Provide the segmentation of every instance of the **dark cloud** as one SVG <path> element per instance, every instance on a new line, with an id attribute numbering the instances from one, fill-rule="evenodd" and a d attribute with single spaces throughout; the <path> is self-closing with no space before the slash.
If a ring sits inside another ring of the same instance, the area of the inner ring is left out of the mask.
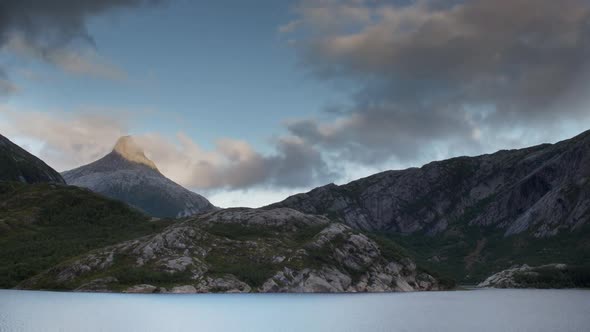
<path id="1" fill-rule="evenodd" d="M 119 74 L 101 64 L 97 66 L 86 62 L 77 55 L 68 52 L 68 48 L 73 43 L 80 43 L 94 47 L 94 41 L 87 29 L 86 24 L 87 19 L 116 9 L 131 8 L 158 3 L 160 0 L 54 0 L 50 1 L 40 0 L 0 0 L 0 51 L 16 39 L 21 52 L 59 66 L 71 71 L 113 77 Z"/>
<path id="2" fill-rule="evenodd" d="M 6 42 L 13 33 L 23 34 L 28 40 L 39 46 L 46 47 L 58 47 L 68 43 L 77 38 L 92 42 L 92 38 L 86 28 L 86 21 L 89 17 L 101 14 L 114 9 L 130 8 L 162 2 L 158 0 L 54 0 L 50 1 L 38 0 L 1 0 L 0 5 L 0 43 Z"/>
<path id="3" fill-rule="evenodd" d="M 267 172 L 272 175 L 270 185 L 278 187 L 298 187 L 322 184 L 328 181 L 333 181 L 336 177 L 335 170 L 328 167 L 318 150 L 298 140 L 288 139 L 283 138 L 278 141 L 277 148 L 278 154 L 268 159 Z"/>
<path id="4" fill-rule="evenodd" d="M 416 159 L 434 143 L 462 144 L 468 150 L 477 151 L 477 146 L 482 144 L 482 135 L 499 135 L 516 130 L 545 130 L 558 122 L 582 120 L 588 117 L 588 67 L 590 63 L 590 2 L 586 0 L 516 0 L 422 1 L 401 5 L 388 1 L 342 1 L 302 2 L 298 22 L 308 30 L 300 32 L 306 37 L 299 41 L 305 64 L 324 79 L 348 79 L 362 86 L 353 97 L 354 101 L 338 124 L 327 124 L 313 120 L 291 123 L 289 130 L 307 142 L 340 152 L 347 157 L 366 162 L 386 159 L 392 156 L 402 159 Z M 369 18 L 350 25 L 343 24 L 346 18 L 331 17 L 339 25 L 326 28 L 326 21 L 317 21 L 318 13 L 340 13 L 343 7 L 347 13 L 370 11 Z"/>

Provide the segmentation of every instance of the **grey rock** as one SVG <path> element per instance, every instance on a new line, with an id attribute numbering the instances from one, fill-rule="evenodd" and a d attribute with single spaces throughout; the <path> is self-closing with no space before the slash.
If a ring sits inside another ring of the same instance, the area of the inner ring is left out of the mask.
<path id="1" fill-rule="evenodd" d="M 106 277 L 104 278 L 100 278 L 92 280 L 89 282 L 82 285 L 75 289 L 75 291 L 88 292 L 110 292 L 109 284 L 118 282 L 117 278 L 111 277 Z"/>
<path id="2" fill-rule="evenodd" d="M 492 275 L 476 286 L 479 288 L 527 288 L 532 287 L 524 282 L 518 277 L 521 276 L 535 277 L 539 275 L 539 270 L 546 270 L 550 269 L 559 270 L 563 270 L 567 268 L 567 264 L 548 264 L 540 266 L 532 267 L 526 264 L 520 266 L 516 266 L 503 270 Z"/>
<path id="3" fill-rule="evenodd" d="M 135 285 L 131 287 L 130 287 L 123 291 L 125 293 L 154 293 L 159 288 L 157 287 L 152 285 L 146 284 L 138 284 L 140 285 Z"/>
<path id="4" fill-rule="evenodd" d="M 330 222 L 327 218 L 309 215 L 287 208 L 272 209 L 231 209 L 202 214 L 190 219 L 174 223 L 159 233 L 129 241 L 95 251 L 70 262 L 66 262 L 22 283 L 20 288 L 35 289 L 38 281 L 50 279 L 67 287 L 75 284 L 79 290 L 94 289 L 118 289 L 125 288 L 127 292 L 159 292 L 182 293 L 226 292 L 370 292 L 432 290 L 441 289 L 437 279 L 419 272 L 411 258 L 392 260 L 383 256 L 378 244 L 365 235 L 343 224 Z M 115 277 L 121 268 L 124 263 L 126 270 L 157 274 L 163 283 L 152 282 L 148 285 L 123 285 Z M 94 280 L 89 284 L 82 281 Z"/>
<path id="5" fill-rule="evenodd" d="M 383 172 L 340 186 L 332 184 L 317 188 L 307 193 L 297 194 L 268 207 L 289 207 L 306 213 L 336 216 L 344 223 L 356 229 L 407 234 L 423 232 L 431 236 L 445 232 L 450 222 L 458 220 L 469 225 L 485 227 L 491 226 L 503 232 L 507 236 L 527 232 L 538 238 L 552 237 L 560 233 L 575 230 L 588 223 L 590 216 L 590 166 L 590 130 L 576 137 L 552 145 L 545 144 L 529 148 L 499 152 L 475 157 L 462 157 L 430 163 L 420 168 Z"/>
<path id="6" fill-rule="evenodd" d="M 197 289 L 194 286 L 190 285 L 184 285 L 182 286 L 177 286 L 172 288 L 169 292 L 169 293 L 180 294 L 188 294 L 197 293 Z"/>
<path id="7" fill-rule="evenodd" d="M 204 293 L 212 292 L 235 293 L 248 293 L 252 291 L 252 288 L 246 283 L 240 280 L 232 275 L 227 275 L 223 277 L 207 277 L 202 279 L 197 285 L 197 292 Z"/>

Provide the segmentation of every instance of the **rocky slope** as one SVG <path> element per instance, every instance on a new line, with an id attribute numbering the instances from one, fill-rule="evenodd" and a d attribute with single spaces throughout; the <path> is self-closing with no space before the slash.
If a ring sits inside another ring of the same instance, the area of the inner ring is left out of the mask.
<path id="1" fill-rule="evenodd" d="M 160 233 L 125 242 L 98 250 L 61 264 L 20 284 L 21 289 L 72 289 L 86 291 L 160 292 L 184 293 L 207 292 L 365 292 L 434 290 L 446 287 L 430 274 L 416 267 L 415 263 L 399 251 L 390 243 L 381 244 L 341 223 L 332 223 L 326 218 L 308 215 L 290 209 L 282 208 L 269 210 L 243 209 L 230 209 L 206 213 L 190 219 L 176 222 Z"/>
<path id="2" fill-rule="evenodd" d="M 554 144 L 546 144 L 518 150 L 509 150 L 476 157 L 463 157 L 430 163 L 420 168 L 384 172 L 340 186 L 332 184 L 290 197 L 270 207 L 290 207 L 306 213 L 327 215 L 357 229 L 387 234 L 411 250 L 422 260 L 446 271 L 458 279 L 470 282 L 479 281 L 490 273 L 515 264 L 545 264 L 554 261 L 582 264 L 590 261 L 590 137 L 590 130 L 574 138 Z"/>
<path id="3" fill-rule="evenodd" d="M 46 182 L 61 183 L 65 183 L 61 175 L 39 159 L 12 142 L 0 134 L 0 181 L 16 181 L 26 183 L 41 183 Z"/>
<path id="4" fill-rule="evenodd" d="M 590 287 L 590 266 L 570 266 L 563 264 L 547 264 L 542 266 L 532 267 L 525 265 L 513 267 L 494 274 L 478 285 L 481 288 L 561 288 L 566 287 L 570 288 L 575 287 Z"/>
<path id="5" fill-rule="evenodd" d="M 156 217 L 183 217 L 216 209 L 207 199 L 180 186 L 160 173 L 155 164 L 145 156 L 144 152 L 134 141 L 131 137 L 126 136 L 119 139 L 111 153 L 93 163 L 61 173 L 68 184 L 86 188 L 109 197 L 120 200 L 140 209 L 150 215 Z"/>
<path id="6" fill-rule="evenodd" d="M 496 153 L 474 157 L 463 157 L 431 163 L 419 168 L 384 172 L 340 186 L 332 184 L 290 197 L 272 207 L 290 207 L 308 213 L 323 214 L 339 217 L 345 223 L 357 229 L 392 232 L 408 234 L 418 232 L 436 234 L 444 232 L 458 222 L 501 229 L 507 235 L 530 231 L 537 237 L 550 237 L 560 232 L 573 230 L 580 227 L 590 219 L 590 130 L 572 139 L 552 145 L 547 144 L 519 150 L 500 151 Z"/>

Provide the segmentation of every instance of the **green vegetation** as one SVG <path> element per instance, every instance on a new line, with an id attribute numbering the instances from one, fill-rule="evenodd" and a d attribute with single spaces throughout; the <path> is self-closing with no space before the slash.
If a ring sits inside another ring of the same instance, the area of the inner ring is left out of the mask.
<path id="1" fill-rule="evenodd" d="M 253 287 L 258 287 L 260 286 L 277 271 L 283 268 L 269 261 L 269 257 L 253 257 L 248 254 L 237 254 L 229 255 L 216 251 L 208 255 L 206 260 L 210 267 L 209 273 L 213 275 L 219 275 L 232 274 L 241 280 Z"/>
<path id="2" fill-rule="evenodd" d="M 335 237 L 329 242 L 320 247 L 306 247 L 307 255 L 304 260 L 300 262 L 300 267 L 316 268 L 320 268 L 322 265 L 327 264 L 332 265 L 337 262 L 331 257 L 333 252 L 335 248 L 339 248 L 343 246 L 346 241 L 345 235 L 340 234 Z"/>
<path id="3" fill-rule="evenodd" d="M 208 232 L 216 236 L 225 237 L 232 240 L 241 241 L 253 241 L 262 238 L 270 238 L 279 236 L 278 230 L 272 228 L 260 226 L 250 226 L 231 223 L 217 223 L 210 225 L 207 229 Z"/>
<path id="4" fill-rule="evenodd" d="M 86 190 L 70 186 L 50 184 L 40 184 L 30 185 L 18 183 L 0 182 L 0 288 L 12 288 L 22 281 L 38 273 L 63 261 L 91 250 L 159 231 L 170 223 L 166 221 L 150 221 L 147 217 L 123 203 L 109 199 Z"/>
<path id="5" fill-rule="evenodd" d="M 391 239 L 398 243 L 407 250 L 410 255 L 415 258 L 418 265 L 452 278 L 461 283 L 470 284 L 479 283 L 492 274 L 515 265 L 527 264 L 531 266 L 542 265 L 552 263 L 562 263 L 570 265 L 584 265 L 590 262 L 590 224 L 575 231 L 564 231 L 553 237 L 538 239 L 529 234 L 522 234 L 505 237 L 503 230 L 478 226 L 464 225 L 453 225 L 445 233 L 434 236 L 428 236 L 424 234 L 401 235 L 387 234 L 381 235 Z M 482 246 L 478 252 L 478 242 Z"/>
<path id="6" fill-rule="evenodd" d="M 516 283 L 529 287 L 538 288 L 590 288 L 590 265 L 583 266 L 569 266 L 564 269 L 558 269 L 554 267 L 540 267 L 533 269 L 532 273 L 519 273 L 515 275 L 514 279 Z"/>
<path id="7" fill-rule="evenodd" d="M 312 240 L 327 225 L 307 226 L 299 226 L 296 231 L 285 231 L 279 227 L 217 223 L 207 226 L 206 232 L 218 237 L 225 238 L 235 241 L 250 241 L 265 240 L 259 241 L 257 246 L 251 247 L 242 244 L 238 246 L 243 250 L 231 250 L 227 247 L 218 247 L 207 255 L 206 260 L 210 267 L 210 273 L 217 275 L 231 274 L 244 281 L 253 287 L 258 287 L 275 273 L 287 266 L 293 268 L 303 268 L 303 262 L 294 261 L 277 263 L 272 261 L 273 256 L 288 256 L 290 252 L 299 248 L 304 244 Z M 321 259 L 327 260 L 326 256 Z"/>
<path id="8" fill-rule="evenodd" d="M 368 236 L 377 243 L 384 258 L 391 261 L 398 260 L 405 258 L 410 257 L 410 254 L 405 249 L 390 238 L 384 235 L 376 233 L 373 233 Z"/>
<path id="9" fill-rule="evenodd" d="M 325 265 L 332 265 L 336 264 L 338 268 L 349 273 L 355 283 L 366 271 L 362 269 L 356 270 L 340 265 L 333 259 L 332 254 L 336 248 L 342 248 L 346 242 L 347 235 L 340 235 L 320 247 L 305 246 L 327 225 L 301 227 L 295 231 L 282 231 L 278 228 L 232 224 L 214 224 L 207 227 L 207 231 L 216 236 L 230 239 L 236 241 L 248 241 L 265 240 L 252 249 L 247 246 L 241 245 L 242 251 L 230 250 L 226 247 L 218 247 L 208 254 L 206 260 L 210 267 L 210 272 L 214 274 L 232 274 L 254 287 L 258 287 L 275 273 L 285 267 L 299 270 L 305 268 L 320 268 Z M 370 238 L 378 244 L 382 256 L 389 261 L 396 261 L 410 257 L 410 253 L 385 234 L 369 234 Z M 420 266 L 420 270 L 430 274 L 441 280 L 442 285 L 450 289 L 455 286 L 455 281 L 451 278 L 430 268 Z M 306 251 L 307 255 L 298 256 L 280 263 L 272 262 L 272 256 L 292 256 L 288 253 L 303 247 Z M 277 238 L 281 240 L 275 242 Z"/>

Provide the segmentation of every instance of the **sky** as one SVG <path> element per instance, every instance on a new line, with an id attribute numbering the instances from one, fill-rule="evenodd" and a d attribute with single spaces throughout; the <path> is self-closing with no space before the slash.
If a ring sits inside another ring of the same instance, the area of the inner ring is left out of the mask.
<path id="1" fill-rule="evenodd" d="M 340 184 L 384 170 L 420 166 L 431 161 L 463 155 L 476 155 L 566 139 L 590 128 L 590 2 L 586 0 L 338 0 L 261 0 L 257 1 L 119 0 L 0 0 L 0 132 L 62 172 L 97 160 L 110 151 L 119 136 L 132 134 L 167 177 L 203 195 L 219 206 L 261 206 L 281 200 L 287 196 L 333 182 Z"/>

